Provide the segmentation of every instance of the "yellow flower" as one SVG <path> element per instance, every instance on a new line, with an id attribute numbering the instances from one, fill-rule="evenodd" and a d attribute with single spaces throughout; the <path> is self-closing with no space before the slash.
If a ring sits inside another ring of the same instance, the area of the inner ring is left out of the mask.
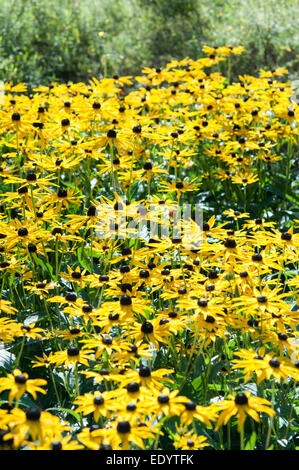
<path id="1" fill-rule="evenodd" d="M 111 399 L 109 399 L 109 392 L 105 392 L 101 393 L 101 392 L 96 391 L 93 393 L 87 393 L 82 396 L 77 397 L 74 402 L 75 405 L 80 405 L 76 409 L 77 412 L 80 413 L 82 412 L 84 416 L 93 413 L 94 421 L 97 423 L 101 415 L 107 418 L 110 416 Z"/>
<path id="2" fill-rule="evenodd" d="M 189 431 L 190 432 L 187 432 L 183 435 L 175 435 L 174 447 L 177 449 L 184 450 L 199 450 L 209 446 L 207 439 L 205 436 L 201 436 L 193 433 Z"/>
<path id="3" fill-rule="evenodd" d="M 271 403 L 267 400 L 262 398 L 251 396 L 249 392 L 241 392 L 234 396 L 230 395 L 228 400 L 224 400 L 215 404 L 216 407 L 220 413 L 215 429 L 217 431 L 222 425 L 226 425 L 233 415 L 237 415 L 238 423 L 238 430 L 240 433 L 245 422 L 247 414 L 259 423 L 260 420 L 258 413 L 261 412 L 268 414 L 270 416 L 274 416 L 275 412 L 272 408 L 270 408 Z"/>
<path id="4" fill-rule="evenodd" d="M 37 392 L 44 394 L 47 392 L 40 386 L 46 385 L 47 381 L 43 379 L 29 379 L 28 373 L 22 373 L 19 369 L 15 369 L 12 374 L 10 374 L 6 377 L 0 378 L 0 392 L 5 390 L 9 390 L 9 403 L 11 404 L 14 399 L 18 400 L 22 397 L 24 393 L 28 393 L 32 395 L 35 400 L 37 396 Z"/>
<path id="5" fill-rule="evenodd" d="M 74 366 L 78 364 L 82 364 L 88 367 L 89 365 L 89 360 L 93 360 L 93 356 L 90 355 L 91 351 L 80 351 L 80 349 L 76 347 L 71 347 L 66 350 L 58 351 L 53 353 L 53 355 L 49 358 L 50 362 L 54 364 L 57 367 L 63 364 L 66 368 L 70 365 Z"/>

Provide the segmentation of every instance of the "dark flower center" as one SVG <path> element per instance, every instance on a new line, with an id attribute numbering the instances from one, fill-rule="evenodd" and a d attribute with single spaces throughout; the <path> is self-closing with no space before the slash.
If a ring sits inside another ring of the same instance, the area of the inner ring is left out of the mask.
<path id="1" fill-rule="evenodd" d="M 57 227 L 52 230 L 52 235 L 60 235 L 58 234 L 62 235 L 63 233 L 61 228 Z"/>
<path id="2" fill-rule="evenodd" d="M 96 207 L 92 205 L 92 206 L 89 207 L 87 212 L 87 216 L 90 217 L 92 217 L 96 215 Z"/>
<path id="3" fill-rule="evenodd" d="M 224 243 L 224 246 L 227 248 L 232 248 L 232 249 L 236 247 L 236 245 L 237 245 L 235 240 L 233 239 L 228 238 Z"/>
<path id="4" fill-rule="evenodd" d="M 24 237 L 28 235 L 28 231 L 27 228 L 23 227 L 25 228 L 20 228 L 18 231 L 18 236 L 23 237 Z"/>
<path id="5" fill-rule="evenodd" d="M 208 274 L 208 278 L 211 279 L 217 279 L 218 277 L 218 272 L 216 271 L 210 271 Z"/>
<path id="6" fill-rule="evenodd" d="M 214 284 L 210 284 L 205 286 L 207 287 L 205 288 L 207 292 L 211 292 L 211 291 L 215 290 L 215 286 Z"/>
<path id="7" fill-rule="evenodd" d="M 267 298 L 266 296 L 262 295 L 257 297 L 258 303 L 266 303 L 268 299 Z"/>
<path id="8" fill-rule="evenodd" d="M 129 346 L 130 348 L 129 352 L 132 353 L 136 353 L 138 349 L 137 348 L 135 345 L 131 345 Z"/>
<path id="9" fill-rule="evenodd" d="M 117 134 L 117 133 L 114 129 L 110 129 L 107 133 L 107 137 L 110 138 L 116 138 Z"/>
<path id="10" fill-rule="evenodd" d="M 292 234 L 288 232 L 283 232 L 281 235 L 281 239 L 285 241 L 290 241 L 292 238 Z"/>
<path id="11" fill-rule="evenodd" d="M 57 194 L 59 198 L 66 198 L 67 196 L 67 191 L 64 189 L 59 189 L 58 193 Z"/>
<path id="12" fill-rule="evenodd" d="M 184 405 L 186 409 L 186 410 L 190 411 L 194 411 L 196 408 L 196 403 L 192 402 L 194 401 L 190 401 L 185 403 L 184 404 Z"/>
<path id="13" fill-rule="evenodd" d="M 102 339 L 102 343 L 105 345 L 111 345 L 113 340 L 112 339 L 111 337 L 103 337 Z"/>
<path id="14" fill-rule="evenodd" d="M 11 117 L 12 121 L 20 121 L 21 117 L 19 113 L 15 112 L 17 113 L 13 113 Z"/>
<path id="15" fill-rule="evenodd" d="M 67 355 L 70 357 L 74 357 L 78 356 L 80 351 L 79 348 L 75 347 L 72 347 L 67 349 Z"/>
<path id="16" fill-rule="evenodd" d="M 169 312 L 168 315 L 170 318 L 176 318 L 177 317 L 177 313 L 173 311 L 171 312 Z"/>
<path id="17" fill-rule="evenodd" d="M 76 279 L 80 279 L 82 277 L 81 272 L 77 271 L 74 271 L 71 276 L 72 276 L 72 278 Z"/>
<path id="18" fill-rule="evenodd" d="M 263 256 L 258 253 L 255 253 L 252 257 L 252 261 L 254 261 L 258 262 L 262 261 L 263 258 L 261 257 Z"/>
<path id="19" fill-rule="evenodd" d="M 145 279 L 149 277 L 150 276 L 149 271 L 145 270 L 141 270 L 139 273 L 139 277 L 143 279 Z"/>
<path id="20" fill-rule="evenodd" d="M 241 271 L 243 272 L 239 272 L 241 273 L 239 274 L 241 278 L 247 278 L 248 276 L 248 272 L 246 271 Z"/>
<path id="21" fill-rule="evenodd" d="M 279 368 L 280 366 L 280 361 L 277 359 L 272 359 L 269 361 L 269 365 L 273 368 Z"/>
<path id="22" fill-rule="evenodd" d="M 238 393 L 235 398 L 235 404 L 238 405 L 247 405 L 248 403 L 248 399 L 245 393 Z"/>
<path id="23" fill-rule="evenodd" d="M 151 322 L 146 321 L 142 324 L 141 328 L 141 331 L 145 334 L 149 334 L 153 332 L 154 328 Z"/>
<path id="24" fill-rule="evenodd" d="M 152 163 L 150 162 L 146 162 L 143 167 L 145 171 L 146 170 L 152 170 Z"/>
<path id="25" fill-rule="evenodd" d="M 131 430 L 131 426 L 129 422 L 127 421 L 120 421 L 117 426 L 117 432 L 121 434 L 126 434 L 130 432 Z"/>
<path id="26" fill-rule="evenodd" d="M 151 370 L 146 366 L 142 366 L 139 370 L 139 376 L 144 378 L 152 376 L 151 375 Z"/>
<path id="27" fill-rule="evenodd" d="M 98 102 L 94 102 L 92 106 L 94 110 L 95 109 L 100 109 L 101 108 L 101 104 Z"/>
<path id="28" fill-rule="evenodd" d="M 129 403 L 131 404 L 128 404 L 126 408 L 127 410 L 128 411 L 133 412 L 135 411 L 137 407 L 134 403 Z"/>
<path id="29" fill-rule="evenodd" d="M 36 245 L 30 243 L 29 245 L 28 243 L 28 249 L 29 253 L 33 253 L 37 251 L 37 249 Z"/>
<path id="30" fill-rule="evenodd" d="M 108 316 L 109 320 L 112 321 L 116 321 L 119 319 L 119 315 L 118 313 L 112 314 L 114 313 L 110 313 Z"/>
<path id="31" fill-rule="evenodd" d="M 126 387 L 128 392 L 133 393 L 138 392 L 140 388 L 140 385 L 136 382 L 131 382 L 129 383 L 128 383 Z"/>
<path id="32" fill-rule="evenodd" d="M 162 394 L 158 396 L 158 402 L 161 404 L 165 404 L 169 402 L 169 396 L 165 395 L 166 394 Z"/>
<path id="33" fill-rule="evenodd" d="M 26 410 L 26 419 L 30 421 L 37 421 L 40 419 L 41 413 L 40 409 L 36 407 L 30 407 L 30 408 Z"/>
<path id="34" fill-rule="evenodd" d="M 151 270 L 155 268 L 156 267 L 155 263 L 151 262 L 149 263 L 148 263 L 147 267 Z"/>
<path id="35" fill-rule="evenodd" d="M 124 274 L 130 272 L 130 267 L 128 265 L 124 264 L 122 265 L 121 265 L 119 269 L 120 273 Z"/>
<path id="36" fill-rule="evenodd" d="M 138 126 L 134 126 L 132 130 L 133 130 L 134 133 L 139 134 L 140 134 L 142 129 L 141 126 L 142 125 L 136 125 Z"/>
<path id="37" fill-rule="evenodd" d="M 67 118 L 65 118 L 61 120 L 61 124 L 64 128 L 65 127 L 70 125 L 70 120 Z"/>
<path id="38" fill-rule="evenodd" d="M 70 329 L 70 334 L 72 335 L 76 335 L 80 333 L 82 331 L 78 328 L 74 328 Z"/>
<path id="39" fill-rule="evenodd" d="M 253 319 L 249 319 L 247 323 L 248 325 L 248 326 L 256 328 L 258 327 L 258 321 Z"/>
<path id="40" fill-rule="evenodd" d="M 20 194 L 24 194 L 28 193 L 28 188 L 25 186 L 24 186 L 20 188 L 19 187 L 18 192 Z"/>
<path id="41" fill-rule="evenodd" d="M 18 385 L 22 385 L 26 383 L 27 379 L 25 375 L 21 374 L 16 376 L 15 377 L 15 383 L 20 384 Z"/>
<path id="42" fill-rule="evenodd" d="M 215 323 L 215 318 L 213 316 L 207 315 L 205 322 L 206 320 L 206 322 L 211 324 Z"/>
<path id="43" fill-rule="evenodd" d="M 41 282 L 42 283 L 37 283 L 36 286 L 36 288 L 40 289 L 44 289 L 46 286 L 46 284 Z"/>
<path id="44" fill-rule="evenodd" d="M 83 312 L 86 313 L 91 313 L 93 309 L 93 307 L 89 305 L 86 305 L 82 307 Z"/>
<path id="45" fill-rule="evenodd" d="M 197 305 L 200 307 L 207 307 L 208 303 L 208 301 L 203 299 L 199 299 L 197 302 Z"/>
<path id="46" fill-rule="evenodd" d="M 278 333 L 278 336 L 279 340 L 284 341 L 286 341 L 288 338 L 286 334 L 282 333 Z"/>
<path id="47" fill-rule="evenodd" d="M 120 300 L 120 304 L 123 306 L 130 306 L 132 304 L 132 300 L 130 296 L 128 295 L 123 295 Z"/>
<path id="48" fill-rule="evenodd" d="M 132 254 L 132 252 L 130 248 L 127 247 L 123 249 L 121 253 L 123 257 L 124 256 L 128 256 Z"/>
<path id="49" fill-rule="evenodd" d="M 162 275 L 167 276 L 170 274 L 170 270 L 168 269 L 163 269 L 161 272 Z"/>
<path id="50" fill-rule="evenodd" d="M 30 182 L 36 181 L 37 177 L 35 173 L 29 173 L 31 172 L 27 173 L 26 178 L 27 181 Z"/>
<path id="51" fill-rule="evenodd" d="M 62 443 L 58 441 L 53 441 L 51 444 L 51 448 L 53 451 L 57 451 L 62 450 Z"/>
<path id="52" fill-rule="evenodd" d="M 77 299 L 77 295 L 74 293 L 67 293 L 65 297 L 65 301 L 66 300 L 70 302 L 75 302 Z"/>
<path id="53" fill-rule="evenodd" d="M 103 405 L 104 402 L 104 398 L 101 396 L 96 396 L 98 397 L 94 397 L 93 404 L 97 406 Z"/>

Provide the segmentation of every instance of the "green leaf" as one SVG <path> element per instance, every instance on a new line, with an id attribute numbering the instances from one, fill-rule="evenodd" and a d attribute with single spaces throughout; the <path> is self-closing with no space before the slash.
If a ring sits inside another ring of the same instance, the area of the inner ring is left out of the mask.
<path id="1" fill-rule="evenodd" d="M 254 432 L 253 432 L 250 437 L 248 441 L 245 446 L 245 450 L 254 450 L 257 438 L 257 434 Z"/>
<path id="2" fill-rule="evenodd" d="M 86 256 L 85 255 L 84 247 L 82 246 L 80 246 L 77 251 L 78 256 L 78 260 L 81 265 L 87 270 L 90 272 L 92 272 L 92 268 L 90 263 Z"/>
<path id="3" fill-rule="evenodd" d="M 198 377 L 193 380 L 192 383 L 193 388 L 197 391 L 198 390 L 203 386 L 204 380 L 203 376 L 199 377 Z"/>
<path id="4" fill-rule="evenodd" d="M 58 413 L 62 412 L 70 414 L 79 422 L 81 421 L 80 415 L 74 411 L 66 408 L 51 408 L 47 409 L 48 412 L 55 411 L 60 412 Z"/>
<path id="5" fill-rule="evenodd" d="M 36 263 L 40 265 L 43 269 L 48 271 L 52 279 L 53 275 L 53 269 L 52 265 L 43 261 L 42 259 L 35 255 L 33 255 L 33 257 Z"/>

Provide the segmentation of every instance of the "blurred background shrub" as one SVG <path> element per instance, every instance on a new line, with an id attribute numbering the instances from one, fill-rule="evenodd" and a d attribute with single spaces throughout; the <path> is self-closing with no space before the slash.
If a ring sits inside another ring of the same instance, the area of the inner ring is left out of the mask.
<path id="1" fill-rule="evenodd" d="M 280 66 L 286 66 L 294 77 L 299 67 L 298 35 L 299 29 L 298 0 L 212 0 L 109 0 L 0 0 L 0 81 L 27 82 L 33 87 L 41 83 L 86 81 L 94 76 L 99 77 L 112 74 L 131 75 L 139 74 L 144 66 L 162 66 L 172 59 L 181 59 L 187 56 L 193 59 L 202 57 L 202 45 L 243 45 L 246 51 L 243 55 L 234 57 L 232 68 L 233 77 L 244 74 L 255 74 L 261 68 L 270 69 Z"/>

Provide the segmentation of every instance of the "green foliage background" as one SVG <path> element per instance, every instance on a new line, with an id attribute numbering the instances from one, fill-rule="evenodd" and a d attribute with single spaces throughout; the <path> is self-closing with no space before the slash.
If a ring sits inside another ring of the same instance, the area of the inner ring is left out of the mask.
<path id="1" fill-rule="evenodd" d="M 246 73 L 254 74 L 261 68 L 271 69 L 279 65 L 287 66 L 293 76 L 299 67 L 298 33 L 299 29 L 299 0 L 196 0 L 113 0 L 30 0 L 0 0 L 0 81 L 27 82 L 33 86 L 42 83 L 73 81 L 85 81 L 94 76 L 117 74 L 136 74 L 145 66 L 162 66 L 172 59 L 181 59 L 187 56 L 196 59 L 202 56 L 202 45 L 243 45 L 247 52 L 234 60 L 233 76 Z M 105 36 L 98 36 L 102 30 Z"/>

